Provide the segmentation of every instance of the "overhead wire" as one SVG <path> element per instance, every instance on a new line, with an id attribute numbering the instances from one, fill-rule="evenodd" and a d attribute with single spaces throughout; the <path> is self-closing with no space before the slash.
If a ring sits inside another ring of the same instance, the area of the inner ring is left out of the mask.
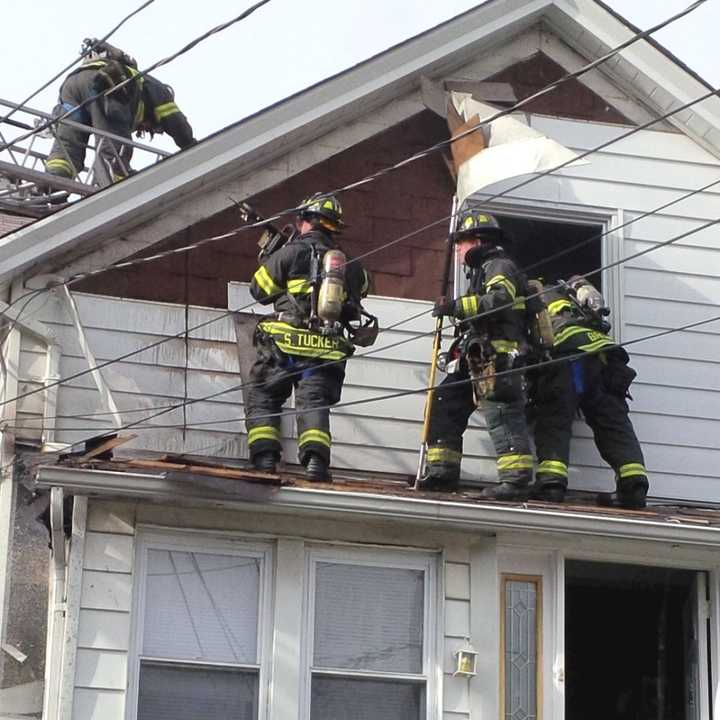
<path id="1" fill-rule="evenodd" d="M 573 72 L 569 73 L 508 108 L 500 110 L 479 121 L 476 125 L 453 137 L 439 142 L 404 159 L 357 180 L 322 194 L 327 195 L 338 194 L 365 184 L 439 151 L 496 120 L 514 112 L 536 99 L 554 90 L 563 83 L 577 78 L 597 67 L 634 43 L 651 35 L 695 10 L 708 0 L 697 0 L 685 9 L 649 29 L 639 32 L 604 55 Z M 300 205 L 285 209 L 259 221 L 241 225 L 227 232 L 199 240 L 184 246 L 116 263 L 89 271 L 74 274 L 63 282 L 69 284 L 109 271 L 128 268 L 199 248 L 206 244 L 228 239 L 243 231 L 260 227 L 302 210 L 306 205 Z M 625 135 L 610 141 L 595 151 L 670 117 L 716 94 L 717 90 L 712 91 L 649 122 L 635 128 Z M 447 216 L 392 241 L 348 261 L 355 262 L 383 250 L 448 220 Z M 590 151 L 553 169 L 547 170 L 526 182 L 531 182 L 594 152 Z M 265 0 L 250 9 L 252 10 L 270 0 Z M 124 82 L 105 93 L 121 88 Z M 160 64 L 156 63 L 144 72 L 148 72 Z M 168 62 L 179 54 L 175 55 L 159 63 Z M 528 183 L 524 183 L 507 190 L 516 189 Z M 503 195 L 498 194 L 486 202 Z M 90 97 L 87 102 L 94 100 Z"/>
<path id="2" fill-rule="evenodd" d="M 595 67 L 601 62 L 607 59 L 624 47 L 642 37 L 644 37 L 673 21 L 693 10 L 706 0 L 700 0 L 698 1 L 684 11 L 674 16 L 663 23 L 639 34 L 618 48 L 592 63 L 579 71 L 568 75 L 544 89 L 540 93 L 548 92 L 558 86 L 561 82 L 573 77 L 577 77 L 578 73 L 585 72 L 593 67 Z M 79 274 L 70 278 L 66 281 L 58 284 L 69 284 L 77 281 L 92 274 L 96 274 L 111 269 L 116 269 L 140 262 L 145 262 L 168 255 L 198 247 L 198 243 L 194 243 L 186 248 L 177 248 L 165 253 L 159 253 L 155 255 L 143 258 L 136 259 L 132 261 L 126 261 L 122 263 L 117 263 L 102 269 L 96 270 L 89 273 Z M 714 90 L 713 92 L 708 94 L 670 112 L 663 116 L 641 126 L 634 128 L 629 132 L 604 144 L 598 148 L 593 149 L 584 154 L 587 155 L 622 139 L 644 128 L 685 109 L 691 105 L 701 101 L 705 99 L 715 92 Z M 73 375 L 68 378 L 62 379 L 55 384 L 59 384 L 63 382 L 67 382 L 80 376 L 80 374 L 84 374 L 98 368 L 107 366 L 113 362 L 118 362 L 130 356 L 151 348 L 175 338 L 172 336 L 160 340 L 147 346 L 115 359 L 109 360 L 99 364 L 97 368 L 93 368 L 78 374 Z M 351 262 L 362 258 L 386 248 L 393 244 L 400 242 L 413 234 L 417 234 L 419 232 L 440 222 L 444 222 L 448 218 L 444 218 L 438 221 L 413 232 L 414 233 L 407 234 L 389 243 L 382 246 L 351 260 Z M 506 194 L 507 193 L 537 179 L 558 169 L 568 163 L 562 165 L 544 172 L 542 175 L 535 176 L 524 182 L 510 188 L 502 193 L 499 193 L 491 198 L 491 200 Z M 191 44 L 193 46 L 202 39 L 208 35 L 223 29 L 232 23 L 227 23 L 222 26 L 220 26 Z M 267 219 L 260 222 L 250 224 L 245 227 L 252 227 L 261 226 L 269 221 Z M 206 239 L 206 241 L 210 240 L 221 239 L 229 236 L 234 233 L 228 233 L 212 238 Z M 243 16 L 245 16 L 264 3 L 257 3 L 257 4 L 244 13 Z M 404 166 L 410 159 L 406 160 L 389 167 L 394 168 Z M 514 111 L 517 106 L 504 111 L 500 111 L 498 117 L 503 114 Z M 454 141 L 459 138 L 454 138 L 448 141 L 444 141 L 444 146 Z M 533 99 L 533 96 L 522 101 L 522 103 L 526 103 Z M 488 119 L 479 123 L 477 127 L 470 131 L 474 130 L 485 122 L 491 121 Z M 395 327 L 408 321 L 407 319 L 396 324 Z M 703 190 L 691 191 L 688 196 L 693 194 L 695 192 L 701 192 Z M 174 55 L 174 57 L 186 50 L 185 48 Z M 439 145 L 437 145 L 430 149 L 431 150 L 439 149 Z M 46 386 L 38 391 L 42 391 L 52 386 Z M 413 317 L 418 317 L 428 311 L 425 311 Z M 145 72 L 158 66 L 158 63 L 147 70 Z M 16 302 L 27 296 L 22 296 L 15 301 Z M 369 353 L 364 353 L 356 357 L 361 357 Z M 573 158 L 571 162 L 575 162 L 578 158 Z M 218 317 L 212 320 L 213 322 L 221 318 Z M 43 292 L 45 289 L 33 292 Z M 30 391 L 29 394 L 32 394 L 37 391 Z M 237 22 L 237 17 L 235 20 L 230 22 Z M 189 50 L 189 45 L 185 47 Z M 410 340 L 406 340 L 402 342 L 407 342 Z M 15 399 L 20 399 L 20 395 L 19 397 Z M 169 62 L 169 59 L 165 61 Z M 416 156 L 410 156 L 413 158 Z M 565 250 L 560 252 L 566 252 Z M 52 289 L 51 287 L 46 289 Z"/>
<path id="3" fill-rule="evenodd" d="M 4 143 L 0 145 L 0 152 L 8 149 L 12 144 L 23 141 L 57 124 L 88 105 L 114 93 L 131 83 L 135 83 L 141 78 L 158 68 L 168 64 L 180 56 L 188 52 L 208 38 L 245 19 L 271 0 L 260 0 L 235 17 L 214 27 L 193 39 L 174 53 L 154 63 L 145 69 L 110 88 L 102 92 L 87 98 L 72 109 L 39 125 L 31 131 L 17 137 L 10 143 Z"/>
<path id="4" fill-rule="evenodd" d="M 182 338 L 187 332 L 183 330 L 177 334 L 163 338 L 124 354 L 116 358 L 109 359 L 96 365 L 38 388 L 26 391 L 8 400 L 0 402 L 0 407 L 24 398 L 68 382 L 158 346 L 171 340 Z M 680 234 L 607 264 L 579 276 L 587 278 L 655 251 L 720 223 L 720 217 L 708 221 Z M 143 422 L 176 409 L 200 402 L 204 402 L 224 394 L 250 387 L 248 383 L 242 383 L 201 398 L 187 399 L 182 402 L 151 408 L 142 408 L 143 411 L 159 410 L 159 412 L 136 422 Z M 421 339 L 434 333 L 435 329 L 415 334 L 410 338 L 405 338 L 394 343 L 351 356 L 347 360 L 359 359 Z M 222 319 L 236 312 L 241 312 L 257 304 L 253 302 L 235 310 L 223 312 L 216 317 L 187 329 L 188 333 Z M 512 307 L 512 303 L 508 303 L 464 319 L 466 321 L 476 321 Z M 617 227 L 599 234 L 597 239 L 656 213 L 655 209 L 642 214 Z M 427 314 L 432 309 L 427 309 L 409 318 L 403 319 L 382 330 L 386 332 L 407 322 Z M 716 181 L 659 207 L 664 209 L 691 196 L 720 181 Z M 537 297 L 551 289 L 561 287 L 563 284 L 556 284 L 538 293 L 529 294 L 526 299 Z M 326 360 L 316 367 L 320 367 L 346 362 L 342 360 Z M 324 350 L 312 359 L 323 360 Z M 303 371 L 297 370 L 288 372 L 288 378 Z M 119 429 L 130 429 L 134 424 L 124 425 Z M 443 330 L 453 328 L 454 324 L 448 324 Z"/>
<path id="5" fill-rule="evenodd" d="M 0 120 L 0 124 L 4 123 L 14 114 L 24 107 L 27 103 L 61 77 L 69 70 L 73 68 L 86 54 L 81 54 L 40 87 L 33 92 L 20 102 L 17 106 L 13 108 L 4 116 Z M 105 42 L 121 27 L 132 18 L 153 3 L 156 0 L 146 0 L 141 5 L 120 20 L 112 29 L 99 39 L 99 43 Z M 17 141 L 13 139 L 13 144 Z"/>
<path id="6" fill-rule="evenodd" d="M 571 362 L 595 354 L 611 351 L 616 348 L 625 348 L 633 345 L 720 321 L 720 314 L 680 326 L 669 328 L 644 336 L 590 351 L 584 351 L 545 360 L 526 367 L 514 368 L 485 375 L 484 379 L 507 377 L 539 370 L 566 362 Z M 361 398 L 332 405 L 327 404 L 313 408 L 315 410 L 330 410 L 386 401 L 426 393 L 428 389 L 466 385 L 472 382 L 471 377 L 437 384 L 431 388 L 425 386 L 415 389 L 398 391 L 370 398 Z M 238 417 L 189 423 L 187 428 L 200 428 L 215 425 L 245 421 L 250 418 L 246 415 Z M 306 411 L 298 409 L 290 409 L 275 413 L 253 415 L 251 419 L 279 418 L 296 416 Z M 179 423 L 160 425 L 142 425 L 138 423 L 133 425 L 133 429 L 143 430 L 178 429 L 183 425 Z M 77 432 L 98 430 L 96 428 L 70 428 L 60 427 L 52 429 Z M 99 435 L 115 434 L 126 430 L 129 426 L 121 426 Z M 17 429 L 22 426 L 7 426 Z"/>
<path id="7" fill-rule="evenodd" d="M 127 423 L 119 428 L 109 430 L 103 434 L 119 432 L 125 430 L 139 427 L 144 423 L 155 418 L 186 406 L 202 402 L 206 402 L 222 395 L 248 388 L 266 385 L 267 381 L 259 383 L 240 383 L 203 397 L 186 400 L 160 408 L 158 412 L 140 419 Z M 603 266 L 585 274 L 579 277 L 588 277 L 652 252 L 660 247 L 664 247 L 672 243 L 720 223 L 720 217 L 662 242 Z M 415 335 L 411 338 L 406 338 L 391 344 L 362 353 L 348 359 L 364 357 L 415 341 L 436 331 L 433 330 Z M 495 308 L 467 319 L 472 320 L 479 319 L 511 306 L 509 303 L 501 308 Z M 320 367 L 345 361 L 327 360 L 316 367 Z M 287 377 L 302 373 L 302 370 L 288 371 Z M 41 388 L 28 393 L 32 395 L 45 389 Z M 78 415 L 77 420 L 86 417 L 85 415 Z M 322 353 L 319 353 L 317 359 L 322 359 Z M 164 428 L 160 424 L 151 427 Z M 195 424 L 188 423 L 187 428 Z M 537 365 L 533 365 L 529 369 L 537 367 Z M 216 421 L 219 423 L 232 421 Z M 91 428 L 95 430 L 102 430 L 99 428 Z M 694 327 L 692 323 L 687 327 Z M 152 409 L 145 407 L 145 411 Z M 75 430 L 73 427 L 66 430 Z M 446 329 L 454 326 L 448 325 Z M 84 375 L 89 371 L 83 371 Z M 522 370 L 527 371 L 528 367 Z M 335 405 L 339 407 L 343 405 Z"/>

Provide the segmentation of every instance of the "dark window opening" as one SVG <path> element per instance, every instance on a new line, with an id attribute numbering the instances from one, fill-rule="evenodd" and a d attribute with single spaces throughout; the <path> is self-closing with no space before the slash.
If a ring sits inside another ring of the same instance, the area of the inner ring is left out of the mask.
<path id="1" fill-rule="evenodd" d="M 570 561 L 566 563 L 565 633 L 566 719 L 571 720 L 697 720 L 701 717 L 701 676 L 708 673 L 708 667 L 700 668 L 700 646 L 707 639 L 706 619 L 698 619 L 697 572 L 640 566 Z"/>
<path id="2" fill-rule="evenodd" d="M 587 225 L 552 221 L 513 216 L 497 215 L 506 237 L 508 251 L 530 278 L 541 278 L 547 281 L 566 279 L 573 275 L 590 273 L 602 265 L 603 226 L 599 225 Z M 588 278 L 602 292 L 600 272 Z"/>

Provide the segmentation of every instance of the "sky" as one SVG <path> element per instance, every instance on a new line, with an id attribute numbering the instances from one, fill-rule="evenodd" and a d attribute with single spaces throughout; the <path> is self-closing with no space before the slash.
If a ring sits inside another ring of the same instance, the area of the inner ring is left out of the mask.
<path id="1" fill-rule="evenodd" d="M 345 69 L 479 4 L 475 0 L 273 0 L 248 18 L 207 41 L 153 74 L 174 87 L 178 104 L 186 114 L 200 139 L 289 95 Z M 112 4 L 87 0 L 3 0 L 4 31 L 0 51 L 4 69 L 0 79 L 0 99 L 18 102 L 77 57 L 83 37 L 104 35 L 119 20 L 141 4 L 141 0 L 117 0 Z M 207 29 L 234 17 L 254 1 L 205 0 L 202 4 L 180 0 L 158 0 L 126 23 L 110 40 L 136 57 L 142 69 L 170 54 Z M 715 50 L 720 19 L 720 0 L 709 0 L 700 8 L 656 35 L 656 39 L 714 86 L 720 85 L 720 67 Z M 606 0 L 608 5 L 643 30 L 690 5 L 692 0 Z M 47 111 L 55 104 L 60 79 L 27 105 Z M 153 143 L 166 149 L 174 149 L 171 139 L 156 137 Z"/>

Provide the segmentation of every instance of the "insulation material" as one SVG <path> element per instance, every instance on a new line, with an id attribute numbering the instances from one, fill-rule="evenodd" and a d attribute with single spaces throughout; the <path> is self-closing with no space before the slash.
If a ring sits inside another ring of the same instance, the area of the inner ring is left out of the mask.
<path id="1" fill-rule="evenodd" d="M 567 162 L 572 166 L 588 164 L 585 160 L 570 163 L 577 155 L 560 144 L 531 128 L 517 115 L 499 118 L 480 130 L 453 144 L 455 146 L 476 134 L 483 137 L 484 151 L 473 153 L 470 145 L 459 151 L 452 151 L 457 168 L 457 193 L 460 204 L 473 194 L 501 181 L 514 177 L 545 171 Z M 495 114 L 497 109 L 487 104 L 479 102 L 466 93 L 451 92 L 448 113 L 448 122 L 453 135 L 460 134 L 459 126 L 451 119 L 454 111 L 470 127 Z"/>

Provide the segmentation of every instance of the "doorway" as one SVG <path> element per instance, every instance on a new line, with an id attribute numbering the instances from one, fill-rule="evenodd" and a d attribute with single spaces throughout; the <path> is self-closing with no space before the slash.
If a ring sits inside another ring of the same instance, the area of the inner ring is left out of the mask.
<path id="1" fill-rule="evenodd" d="M 708 643 L 705 573 L 667 568 L 567 560 L 565 567 L 565 618 L 566 720 L 698 720 L 710 717 Z"/>

